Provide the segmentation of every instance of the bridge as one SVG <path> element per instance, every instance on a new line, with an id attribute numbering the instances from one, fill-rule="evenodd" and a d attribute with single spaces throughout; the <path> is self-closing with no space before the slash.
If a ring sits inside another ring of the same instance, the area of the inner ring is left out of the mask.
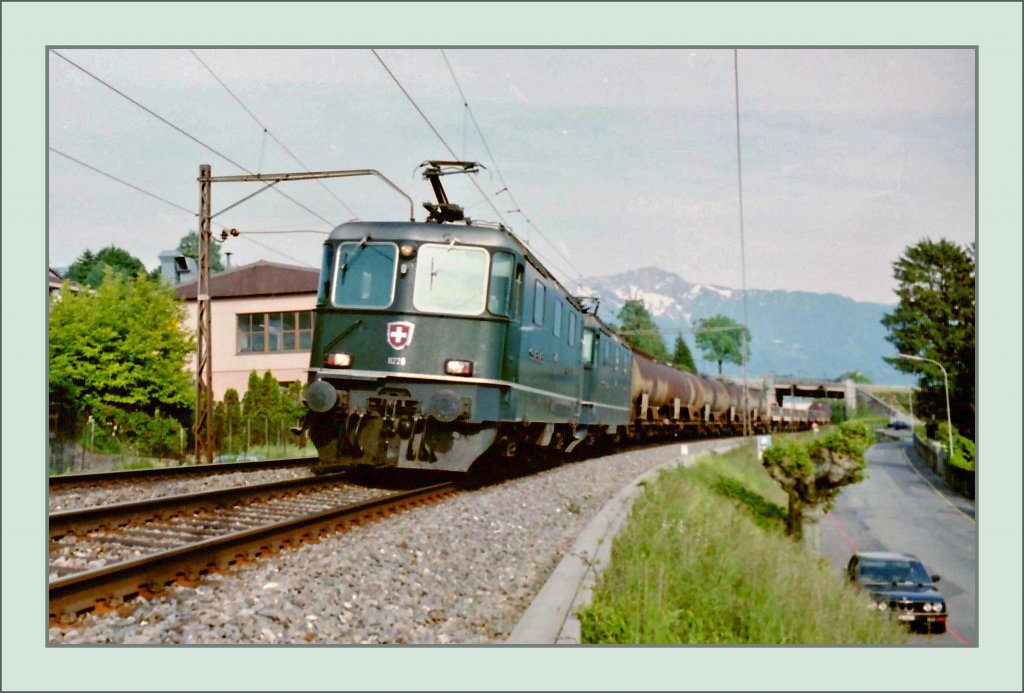
<path id="1" fill-rule="evenodd" d="M 757 387 L 763 386 L 767 390 L 769 401 L 773 400 L 781 406 L 785 396 L 824 399 L 842 399 L 847 413 L 853 413 L 857 407 L 857 389 L 853 380 L 836 381 L 770 375 L 765 377 L 762 384 L 756 379 L 748 379 L 748 386 Z M 733 383 L 742 384 L 742 379 L 730 378 Z"/>

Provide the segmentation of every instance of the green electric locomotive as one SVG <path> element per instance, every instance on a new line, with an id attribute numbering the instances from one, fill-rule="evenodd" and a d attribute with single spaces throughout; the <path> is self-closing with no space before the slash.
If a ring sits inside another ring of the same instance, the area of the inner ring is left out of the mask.
<path id="1" fill-rule="evenodd" d="M 369 465 L 465 472 L 491 446 L 511 459 L 522 444 L 570 451 L 590 434 L 626 425 L 628 416 L 630 351 L 553 278 L 527 247 L 503 227 L 468 223 L 440 191 L 427 222 L 349 222 L 336 228 L 325 243 L 313 338 L 306 415 L 303 422 L 324 466 Z M 431 162 L 426 174 L 437 173 L 445 162 Z"/>

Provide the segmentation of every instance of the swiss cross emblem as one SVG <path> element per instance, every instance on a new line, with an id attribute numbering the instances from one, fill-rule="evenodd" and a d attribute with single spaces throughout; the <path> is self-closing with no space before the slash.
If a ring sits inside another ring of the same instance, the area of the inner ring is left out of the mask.
<path id="1" fill-rule="evenodd" d="M 400 322 L 392 322 L 387 324 L 387 338 L 388 344 L 394 349 L 401 350 L 410 345 L 415 327 L 413 323 L 402 321 Z"/>

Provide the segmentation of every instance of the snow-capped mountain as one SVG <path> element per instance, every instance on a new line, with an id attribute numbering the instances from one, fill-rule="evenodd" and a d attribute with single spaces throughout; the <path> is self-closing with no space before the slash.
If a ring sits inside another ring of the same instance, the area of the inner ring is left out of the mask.
<path id="1" fill-rule="evenodd" d="M 834 378 L 847 371 L 860 371 L 877 383 L 907 385 L 912 383 L 912 378 L 893 369 L 881 357 L 894 355 L 894 349 L 885 339 L 886 332 L 879 320 L 892 308 L 883 304 L 857 302 L 839 295 L 797 291 L 770 291 L 751 289 L 747 291 L 748 322 L 751 334 L 749 373 L 757 375 L 773 374 L 818 378 Z M 653 266 L 614 275 L 586 279 L 580 294 L 600 297 L 599 317 L 617 324 L 617 314 L 627 299 L 641 299 L 660 328 L 669 349 L 681 328 L 699 369 L 709 373 L 715 372 L 717 365 L 703 359 L 694 345 L 693 333 L 685 330 L 702 318 L 722 314 L 743 323 L 742 291 L 715 285 L 692 283 L 673 273 Z M 740 367 L 724 365 L 723 374 L 740 375 Z"/>

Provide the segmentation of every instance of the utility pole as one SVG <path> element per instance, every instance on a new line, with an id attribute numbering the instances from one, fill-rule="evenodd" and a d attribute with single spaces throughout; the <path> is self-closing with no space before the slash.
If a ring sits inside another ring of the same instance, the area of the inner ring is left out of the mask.
<path id="1" fill-rule="evenodd" d="M 210 423 L 213 406 L 212 392 L 211 325 L 209 246 L 211 239 L 211 167 L 207 164 L 201 164 L 199 173 L 200 193 L 199 256 L 199 275 L 197 287 L 197 311 L 198 315 L 197 338 L 195 440 L 195 464 L 212 463 L 212 427 Z"/>
<path id="2" fill-rule="evenodd" d="M 415 221 L 413 200 L 391 181 L 374 169 L 362 169 L 227 176 L 212 177 L 210 164 L 201 164 L 199 168 L 200 203 L 199 218 L 199 276 L 197 286 L 197 311 L 198 315 L 197 336 L 195 438 L 195 464 L 212 463 L 213 454 L 212 413 L 213 409 L 211 349 L 212 345 L 210 288 L 210 268 L 209 247 L 212 240 L 210 228 L 212 218 L 238 205 L 284 181 L 292 181 L 363 176 L 374 176 L 378 178 L 407 200 L 409 205 L 409 222 Z M 216 182 L 222 183 L 255 182 L 265 183 L 264 187 L 221 210 L 216 215 L 212 213 L 211 198 L 212 184 Z M 230 232 L 223 231 L 220 240 L 226 239 Z M 249 440 L 249 423 L 247 419 L 247 447 Z M 229 234 L 237 236 L 239 231 L 232 229 Z"/>

